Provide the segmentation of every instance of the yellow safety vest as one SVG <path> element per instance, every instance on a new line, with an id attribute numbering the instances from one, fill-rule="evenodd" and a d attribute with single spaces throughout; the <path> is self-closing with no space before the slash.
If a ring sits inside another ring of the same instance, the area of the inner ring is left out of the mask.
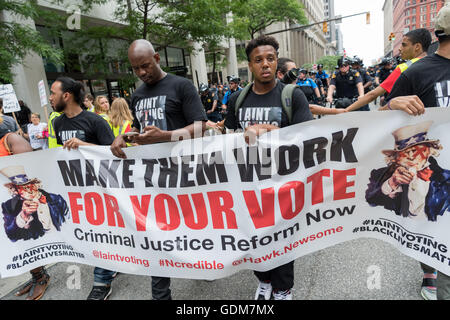
<path id="1" fill-rule="evenodd" d="M 126 120 L 122 125 L 114 127 L 112 127 L 113 133 L 115 137 L 120 136 L 118 135 L 124 134 L 127 127 L 130 126 L 130 128 L 132 124 L 130 121 Z M 128 147 L 132 146 L 132 144 L 128 143 L 126 143 Z"/>
<path id="2" fill-rule="evenodd" d="M 53 127 L 54 125 L 54 120 L 62 114 L 63 113 L 53 112 L 52 112 L 49 117 L 48 130 L 48 141 L 49 149 L 63 146 L 61 144 L 60 146 L 57 142 L 56 134 Z"/>
<path id="3" fill-rule="evenodd" d="M 408 70 L 409 65 L 410 66 L 417 61 L 421 59 L 419 58 L 416 58 L 409 60 L 404 63 L 403 63 L 398 66 L 400 69 L 402 74 L 407 68 Z"/>
<path id="4" fill-rule="evenodd" d="M 112 125 L 109 118 L 107 114 L 103 113 L 99 114 L 98 112 L 97 114 L 102 117 L 106 122 L 107 120 L 107 122 L 111 128 L 112 130 Z"/>
<path id="5" fill-rule="evenodd" d="M 124 134 L 126 129 L 130 124 L 131 127 L 131 122 L 127 120 L 122 124 L 122 125 L 114 127 L 112 127 L 113 132 L 115 137 L 120 136 L 118 135 Z"/>

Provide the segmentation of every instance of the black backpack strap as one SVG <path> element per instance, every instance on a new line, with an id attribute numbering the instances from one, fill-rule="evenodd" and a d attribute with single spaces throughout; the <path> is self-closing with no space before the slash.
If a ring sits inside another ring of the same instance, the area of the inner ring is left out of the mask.
<path id="1" fill-rule="evenodd" d="M 238 112 L 240 107 L 242 106 L 243 102 L 250 91 L 252 87 L 253 84 L 251 83 L 250 82 L 247 86 L 240 91 L 235 104 L 235 113 L 236 119 L 238 116 Z"/>

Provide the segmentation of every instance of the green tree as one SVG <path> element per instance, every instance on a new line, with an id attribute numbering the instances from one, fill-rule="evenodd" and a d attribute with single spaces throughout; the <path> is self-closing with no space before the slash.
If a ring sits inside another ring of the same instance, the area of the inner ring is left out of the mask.
<path id="1" fill-rule="evenodd" d="M 330 73 L 334 72 L 335 68 L 340 57 L 341 56 L 323 56 L 315 63 L 318 64 L 323 64 L 324 66 L 324 70 L 328 71 Z"/>
<path id="2" fill-rule="evenodd" d="M 257 34 L 273 24 L 277 22 L 289 21 L 294 23 L 303 24 L 307 24 L 308 21 L 303 10 L 303 5 L 296 0 L 235 0 L 232 4 L 233 21 L 231 24 L 234 31 L 234 35 L 236 39 L 244 40 L 253 39 Z"/>
<path id="3" fill-rule="evenodd" d="M 54 48 L 40 33 L 30 26 L 26 21 L 37 21 L 41 24 L 52 26 L 54 31 L 56 28 L 59 30 L 67 29 L 66 24 L 67 16 L 59 14 L 55 11 L 47 10 L 38 5 L 38 0 L 32 0 L 26 1 L 18 0 L 0 0 L 0 82 L 5 83 L 9 83 L 13 82 L 13 78 L 12 67 L 23 62 L 27 54 L 31 53 L 35 53 L 42 56 L 47 60 L 56 64 L 63 64 L 66 57 L 63 51 L 58 48 Z M 83 0 L 80 3 L 84 10 L 90 10 L 93 5 L 106 3 L 108 0 Z M 67 3 L 63 0 L 50 0 L 50 3 L 65 6 Z"/>
<path id="4" fill-rule="evenodd" d="M 23 21 L 37 18 L 39 11 L 36 1 L 26 1 L 22 2 L 10 0 L 0 0 L 0 83 L 13 83 L 13 78 L 12 67 L 17 64 L 22 63 L 27 54 L 33 52 L 42 55 L 55 62 L 61 62 L 62 58 L 62 54 L 59 50 L 54 50 L 51 45 L 46 42 L 37 31 L 23 23 Z M 13 16 L 15 21 L 8 21 L 5 16 Z"/>

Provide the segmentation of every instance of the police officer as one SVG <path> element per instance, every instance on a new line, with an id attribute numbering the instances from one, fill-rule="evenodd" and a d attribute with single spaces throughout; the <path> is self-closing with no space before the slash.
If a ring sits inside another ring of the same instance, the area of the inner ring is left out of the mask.
<path id="1" fill-rule="evenodd" d="M 316 72 L 313 70 L 312 69 L 309 73 L 310 78 L 315 82 L 318 87 L 321 97 L 321 98 L 326 96 L 325 90 L 322 82 L 321 79 L 317 79 L 316 76 Z"/>
<path id="2" fill-rule="evenodd" d="M 323 69 L 323 64 L 320 64 L 317 66 L 318 70 L 318 71 L 316 75 L 316 79 L 320 79 L 322 82 L 324 88 L 328 88 L 330 84 L 330 77 Z"/>
<path id="3" fill-rule="evenodd" d="M 373 80 L 370 75 L 368 71 L 363 67 L 363 63 L 361 59 L 359 57 L 355 56 L 352 60 L 352 69 L 359 72 L 363 81 L 363 85 L 364 91 L 365 94 L 370 91 L 370 89 L 373 83 Z M 357 110 L 362 111 L 370 111 L 369 105 L 366 105 Z"/>
<path id="4" fill-rule="evenodd" d="M 304 69 L 301 69 L 299 73 L 299 77 L 296 83 L 301 89 L 305 95 L 309 103 L 317 103 L 317 100 L 320 100 L 321 96 L 317 85 L 313 80 L 307 77 L 308 73 L 308 71 Z"/>
<path id="5" fill-rule="evenodd" d="M 380 68 L 377 72 L 375 76 L 375 83 L 377 86 L 389 77 L 393 70 L 393 61 L 389 58 L 384 58 L 380 64 L 379 63 Z"/>
<path id="6" fill-rule="evenodd" d="M 333 74 L 328 91 L 327 96 L 327 101 L 332 104 L 333 100 L 333 95 L 336 90 L 336 97 L 338 100 L 336 104 L 336 108 L 345 108 L 350 105 L 355 97 L 360 97 L 364 96 L 363 81 L 359 72 L 354 70 L 350 70 L 350 65 L 351 61 L 345 57 L 343 57 L 338 60 L 338 64 L 339 70 Z"/>
<path id="7" fill-rule="evenodd" d="M 221 121 L 222 119 L 221 115 L 217 106 L 218 102 L 218 96 L 215 88 L 208 88 L 207 84 L 202 83 L 199 88 L 200 96 L 201 100 L 206 112 L 208 120 L 212 121 L 215 123 Z"/>
<path id="8" fill-rule="evenodd" d="M 379 65 L 379 69 L 376 74 L 375 79 L 375 85 L 378 86 L 388 78 L 393 71 L 394 70 L 393 65 L 393 61 L 389 58 L 384 58 L 380 64 Z M 384 104 L 385 98 L 386 98 L 388 94 L 386 92 L 380 99 L 380 105 L 383 106 Z"/>
<path id="9" fill-rule="evenodd" d="M 352 69 L 359 72 L 363 80 L 363 82 L 364 92 L 367 93 L 372 85 L 373 84 L 373 80 L 368 71 L 364 67 L 364 65 L 362 61 L 359 57 L 355 56 L 352 60 Z"/>
<path id="10" fill-rule="evenodd" d="M 226 113 L 227 107 L 228 102 L 230 97 L 234 92 L 242 90 L 239 85 L 241 79 L 233 75 L 232 76 L 228 76 L 227 79 L 229 84 L 229 88 L 226 92 L 222 101 L 222 113 Z"/>

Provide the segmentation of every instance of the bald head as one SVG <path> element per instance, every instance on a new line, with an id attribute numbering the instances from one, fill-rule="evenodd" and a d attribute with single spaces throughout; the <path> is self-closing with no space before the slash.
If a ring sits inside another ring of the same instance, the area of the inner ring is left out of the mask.
<path id="1" fill-rule="evenodd" d="M 144 39 L 138 39 L 140 40 L 135 40 L 130 46 L 128 52 L 128 56 L 133 55 L 133 56 L 138 55 L 154 55 L 155 53 L 153 46 L 150 42 Z"/>
<path id="2" fill-rule="evenodd" d="M 136 40 L 130 45 L 128 52 L 128 57 L 133 70 L 136 75 L 144 82 L 148 84 L 153 84 L 157 82 L 163 78 L 166 74 L 160 67 L 159 63 L 160 61 L 160 57 L 158 53 L 154 50 L 153 46 L 149 41 L 142 39 Z"/>

